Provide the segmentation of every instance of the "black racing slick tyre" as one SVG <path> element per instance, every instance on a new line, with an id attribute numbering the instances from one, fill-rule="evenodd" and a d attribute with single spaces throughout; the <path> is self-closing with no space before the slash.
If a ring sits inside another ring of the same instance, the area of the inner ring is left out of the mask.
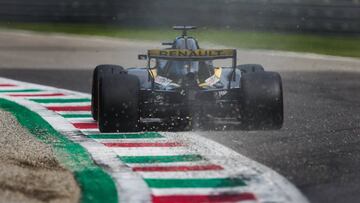
<path id="1" fill-rule="evenodd" d="M 262 65 L 258 64 L 241 64 L 243 65 L 238 65 L 237 68 L 240 69 L 241 73 L 245 74 L 249 73 L 260 72 L 264 72 L 264 69 Z"/>
<path id="2" fill-rule="evenodd" d="M 134 132 L 139 130 L 139 96 L 140 84 L 139 79 L 135 76 L 124 73 L 122 74 L 118 74 L 106 75 L 100 79 L 99 84 L 99 115 L 98 119 L 99 127 L 100 132 Z"/>
<path id="3" fill-rule="evenodd" d="M 101 78 L 106 75 L 113 74 L 118 74 L 121 72 L 125 71 L 123 67 L 116 65 L 99 65 L 94 69 L 93 73 L 92 90 L 91 109 L 92 116 L 94 120 L 98 120 L 98 90 L 100 78 Z"/>
<path id="4" fill-rule="evenodd" d="M 244 74 L 241 79 L 241 91 L 242 97 L 241 101 L 242 111 L 242 127 L 247 130 L 271 130 L 280 129 L 283 124 L 283 99 L 282 82 L 281 77 L 278 73 L 274 72 L 254 72 L 252 73 Z"/>

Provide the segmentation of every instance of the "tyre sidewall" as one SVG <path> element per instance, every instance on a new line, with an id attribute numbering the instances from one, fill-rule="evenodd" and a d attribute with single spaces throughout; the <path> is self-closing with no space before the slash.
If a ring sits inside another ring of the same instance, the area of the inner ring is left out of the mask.
<path id="1" fill-rule="evenodd" d="M 102 77 L 106 75 L 113 74 L 119 74 L 124 71 L 125 71 L 123 67 L 122 66 L 114 65 L 99 65 L 94 69 L 93 74 L 92 91 L 91 106 L 91 110 L 92 116 L 94 120 L 98 120 L 98 96 L 99 82 Z"/>
<path id="2" fill-rule="evenodd" d="M 125 74 L 120 74 L 116 75 L 107 75 L 100 79 L 99 88 L 99 128 L 101 132 L 122 132 L 137 131 L 139 127 L 139 96 L 140 84 L 138 79 L 136 76 Z"/>
<path id="3" fill-rule="evenodd" d="M 282 83 L 281 78 L 279 74 L 275 72 L 255 72 L 243 75 L 241 80 L 242 112 L 242 120 L 245 128 L 258 130 L 273 129 L 278 129 L 282 127 L 283 119 L 283 98 Z"/>

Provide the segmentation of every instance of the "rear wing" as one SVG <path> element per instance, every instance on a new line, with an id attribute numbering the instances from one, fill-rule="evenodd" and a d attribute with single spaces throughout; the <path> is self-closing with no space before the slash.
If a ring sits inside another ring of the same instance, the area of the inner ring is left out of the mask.
<path id="1" fill-rule="evenodd" d="M 229 89 L 231 86 L 231 82 L 236 80 L 235 79 L 235 75 L 237 63 L 237 53 L 236 49 L 200 49 L 196 50 L 180 49 L 167 49 L 163 50 L 157 49 L 151 49 L 153 50 L 148 50 L 147 59 L 148 57 L 148 67 L 150 71 L 150 59 L 155 58 L 155 59 L 176 60 L 185 60 L 198 61 L 205 60 L 226 59 L 231 58 L 232 60 L 232 64 L 233 72 L 231 76 L 230 77 L 228 87 Z M 153 82 L 154 84 L 154 79 Z"/>
<path id="2" fill-rule="evenodd" d="M 196 50 L 180 49 L 168 49 L 164 50 L 156 49 L 151 49 L 153 50 L 148 50 L 148 58 L 166 59 L 181 60 L 206 60 L 221 59 L 232 58 L 236 60 L 236 49 L 200 49 Z"/>

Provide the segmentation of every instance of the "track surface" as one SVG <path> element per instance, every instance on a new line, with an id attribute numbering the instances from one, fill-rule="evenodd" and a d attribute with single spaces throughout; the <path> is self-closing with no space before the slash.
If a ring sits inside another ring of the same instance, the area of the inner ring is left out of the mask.
<path id="1" fill-rule="evenodd" d="M 197 133 L 223 144 L 252 159 L 264 164 L 278 172 L 292 182 L 313 202 L 352 202 L 360 200 L 360 161 L 360 84 L 360 61 L 351 59 L 288 55 L 283 56 L 277 53 L 271 53 L 239 51 L 239 59 L 245 63 L 261 63 L 270 69 L 279 71 L 283 78 L 285 105 L 285 124 L 283 129 L 279 131 L 259 132 L 248 132 L 232 130 L 214 131 L 201 131 Z M 135 59 L 139 51 L 154 47 L 153 43 L 140 44 L 134 42 L 91 39 L 86 39 L 54 36 L 48 37 L 37 35 L 2 32 L 0 36 L 0 76 L 5 77 L 86 92 L 90 92 L 91 76 L 92 69 L 96 64 L 105 63 L 116 63 L 126 66 L 140 65 Z"/>

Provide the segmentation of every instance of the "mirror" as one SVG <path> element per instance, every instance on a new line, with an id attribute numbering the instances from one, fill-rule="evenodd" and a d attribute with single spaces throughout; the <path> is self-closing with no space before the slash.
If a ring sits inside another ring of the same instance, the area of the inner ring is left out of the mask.
<path id="1" fill-rule="evenodd" d="M 150 58 L 149 65 L 150 69 L 155 69 L 157 66 L 157 60 L 152 58 L 151 60 Z"/>
<path id="2" fill-rule="evenodd" d="M 174 42 L 162 42 L 162 45 L 167 46 L 173 46 Z"/>
<path id="3" fill-rule="evenodd" d="M 147 58 L 147 55 L 143 54 L 139 54 L 141 55 L 138 55 L 138 60 L 147 60 L 148 56 Z"/>

